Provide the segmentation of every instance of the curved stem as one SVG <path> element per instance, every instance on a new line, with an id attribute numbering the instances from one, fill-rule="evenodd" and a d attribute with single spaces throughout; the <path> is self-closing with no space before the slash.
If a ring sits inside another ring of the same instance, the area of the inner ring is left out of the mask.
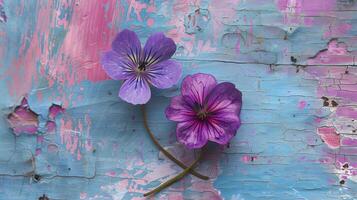
<path id="1" fill-rule="evenodd" d="M 154 136 L 154 135 L 150 129 L 147 122 L 147 118 L 145 109 L 145 105 L 142 105 L 141 108 L 143 114 L 144 126 L 151 139 L 153 142 L 162 153 L 167 157 L 178 165 L 182 168 L 186 170 L 187 169 L 189 170 L 189 174 L 190 173 L 198 178 L 205 180 L 207 180 L 210 178 L 195 171 L 189 167 L 188 167 L 183 163 L 177 159 L 170 153 L 161 146 Z"/>
<path id="2" fill-rule="evenodd" d="M 183 171 L 179 174 L 167 181 L 162 184 L 153 190 L 152 190 L 149 192 L 144 194 L 144 197 L 154 194 L 158 193 L 159 192 L 169 186 L 183 178 L 184 176 L 188 174 L 190 170 L 192 170 L 201 158 L 202 152 L 200 152 L 198 156 L 194 162 L 188 167 L 183 170 L 185 171 Z"/>

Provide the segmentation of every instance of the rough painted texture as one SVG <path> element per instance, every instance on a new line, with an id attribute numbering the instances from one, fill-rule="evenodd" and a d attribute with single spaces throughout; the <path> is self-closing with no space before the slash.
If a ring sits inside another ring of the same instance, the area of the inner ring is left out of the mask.
<path id="1" fill-rule="evenodd" d="M 209 181 L 202 181 L 190 176 L 161 193 L 153 199 L 226 199 L 230 200 L 271 199 L 357 199 L 357 67 L 357 1 L 353 0 L 179 0 L 172 1 L 106 0 L 101 1 L 67 0 L 0 0 L 0 112 L 2 116 L 0 124 L 0 199 L 37 199 L 47 197 L 51 199 L 142 199 L 142 194 L 182 170 L 157 151 L 143 129 L 140 109 L 117 99 L 119 83 L 106 76 L 99 63 L 100 54 L 110 48 L 110 42 L 119 30 L 126 28 L 136 31 L 143 41 L 153 32 L 162 31 L 174 39 L 178 46 L 175 59 L 183 63 L 184 75 L 197 72 L 212 73 L 221 81 L 232 81 L 243 93 L 242 127 L 228 148 L 212 148 L 197 170 L 213 178 Z M 164 108 L 169 102 L 169 97 L 177 94 L 178 86 L 164 91 L 154 90 L 152 99 L 148 106 L 150 125 L 162 144 L 188 163 L 192 160 L 192 152 L 177 144 L 174 132 L 174 124 L 164 118 Z M 30 124 L 29 134 L 20 134 L 14 128 L 27 129 Z M 28 102 L 22 101 L 25 96 Z"/>

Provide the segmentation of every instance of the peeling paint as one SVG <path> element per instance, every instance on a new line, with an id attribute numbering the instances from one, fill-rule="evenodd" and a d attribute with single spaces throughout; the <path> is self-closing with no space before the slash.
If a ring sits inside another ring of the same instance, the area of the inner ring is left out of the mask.
<path id="1" fill-rule="evenodd" d="M 13 129 L 13 133 L 18 136 L 22 133 L 29 134 L 36 134 L 38 130 L 39 126 L 39 123 L 38 114 L 31 110 L 28 104 L 27 98 L 23 98 L 20 105 L 15 108 L 13 112 L 8 115 L 7 118 L 11 128 Z"/>
<path id="2" fill-rule="evenodd" d="M 0 0 L 0 22 L 5 23 L 7 22 L 7 17 L 5 13 L 3 5 L 1 4 L 3 4 Z"/>

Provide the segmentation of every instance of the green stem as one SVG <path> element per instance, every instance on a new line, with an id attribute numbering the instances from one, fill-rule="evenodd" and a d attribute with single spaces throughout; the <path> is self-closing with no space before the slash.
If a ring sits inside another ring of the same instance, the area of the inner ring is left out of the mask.
<path id="1" fill-rule="evenodd" d="M 180 180 L 181 179 L 191 171 L 189 170 L 193 170 L 193 169 L 197 163 L 198 163 L 201 158 L 202 152 L 200 152 L 198 156 L 194 162 L 188 167 L 183 170 L 185 171 L 183 171 L 179 174 L 167 181 L 162 184 L 158 187 L 153 190 L 152 190 L 149 192 L 144 194 L 144 197 L 154 194 L 158 193 L 159 192 L 167 187 L 168 187 L 174 183 Z"/>
<path id="2" fill-rule="evenodd" d="M 145 109 L 145 105 L 142 105 L 141 108 L 143 115 L 144 126 L 151 139 L 153 142 L 162 153 L 167 157 L 178 165 L 183 169 L 187 169 L 188 167 L 183 163 L 179 160 L 174 157 L 173 155 L 160 145 L 160 144 L 156 139 L 154 135 L 150 129 L 148 125 L 146 113 Z M 190 173 L 198 178 L 205 180 L 207 180 L 210 178 L 197 172 L 192 169 L 188 169 Z"/>

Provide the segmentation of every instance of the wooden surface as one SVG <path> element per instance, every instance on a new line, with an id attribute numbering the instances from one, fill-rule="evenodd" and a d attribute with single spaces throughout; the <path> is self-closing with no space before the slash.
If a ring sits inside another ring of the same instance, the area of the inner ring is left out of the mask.
<path id="1" fill-rule="evenodd" d="M 197 170 L 211 177 L 211 181 L 205 181 L 189 176 L 153 198 L 176 200 L 186 199 L 201 200 L 219 199 L 236 200 L 274 199 L 285 200 L 316 200 L 357 199 L 357 67 L 357 0 L 176 0 L 172 1 L 134 0 L 0 0 L 0 114 L 4 116 L 0 120 L 0 199 L 8 200 L 37 199 L 76 199 L 95 200 L 143 199 L 143 194 L 181 171 L 177 166 L 160 154 L 150 140 L 143 127 L 140 109 L 118 99 L 117 94 L 121 83 L 109 79 L 101 68 L 99 61 L 101 53 L 109 49 L 111 41 L 117 32 L 125 28 L 136 31 L 143 43 L 151 33 L 161 31 L 175 40 L 178 48 L 174 58 L 184 65 L 184 75 L 200 72 L 214 74 L 219 81 L 232 81 L 243 93 L 242 126 L 228 148 L 212 148 L 206 155 Z M 193 153 L 175 142 L 175 124 L 166 119 L 163 112 L 171 97 L 180 90 L 178 86 L 164 91 L 154 90 L 152 99 L 147 106 L 150 125 L 162 144 L 187 163 L 191 162 Z M 7 120 L 8 114 L 12 113 L 23 97 L 27 97 L 29 106 L 39 117 L 40 133 L 15 136 Z M 64 112 L 51 120 L 47 110 L 53 103 L 64 107 Z M 46 131 L 45 124 L 52 120 L 56 127 L 54 131 Z"/>

